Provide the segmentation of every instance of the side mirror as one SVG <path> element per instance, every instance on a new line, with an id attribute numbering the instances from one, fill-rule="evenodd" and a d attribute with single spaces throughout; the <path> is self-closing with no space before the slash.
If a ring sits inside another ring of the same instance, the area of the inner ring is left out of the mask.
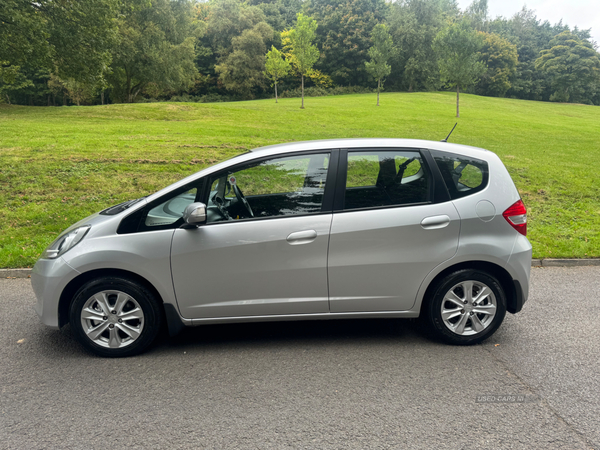
<path id="1" fill-rule="evenodd" d="M 185 209 L 183 215 L 184 222 L 188 225 L 192 226 L 196 226 L 205 223 L 207 219 L 206 210 L 206 205 L 200 202 L 196 202 L 188 205 Z"/>

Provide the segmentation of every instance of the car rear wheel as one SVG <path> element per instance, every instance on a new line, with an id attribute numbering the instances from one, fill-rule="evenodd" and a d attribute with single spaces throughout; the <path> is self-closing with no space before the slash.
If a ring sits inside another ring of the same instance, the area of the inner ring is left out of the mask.
<path id="1" fill-rule="evenodd" d="M 70 323 L 76 337 L 82 345 L 100 356 L 115 357 L 131 356 L 140 353 L 150 345 L 156 337 L 159 331 L 161 323 L 161 315 L 159 302 L 151 292 L 143 286 L 127 279 L 115 277 L 103 277 L 91 281 L 82 286 L 75 296 L 70 311 Z"/>
<path id="2" fill-rule="evenodd" d="M 470 345 L 479 343 L 486 339 L 494 333 L 502 322 L 506 313 L 506 297 L 502 287 L 495 277 L 485 272 L 470 269 L 466 269 L 452 273 L 441 280 L 435 287 L 431 299 L 427 305 L 424 318 L 427 322 L 430 329 L 436 337 L 447 343 L 457 345 Z"/>

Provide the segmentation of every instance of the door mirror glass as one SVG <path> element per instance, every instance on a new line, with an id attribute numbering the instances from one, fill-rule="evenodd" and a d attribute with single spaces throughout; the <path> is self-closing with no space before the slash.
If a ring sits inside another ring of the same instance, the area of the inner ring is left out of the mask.
<path id="1" fill-rule="evenodd" d="M 183 213 L 183 218 L 185 222 L 189 225 L 198 225 L 206 222 L 207 217 L 206 212 L 206 204 L 199 202 L 195 202 L 188 205 L 185 209 Z"/>

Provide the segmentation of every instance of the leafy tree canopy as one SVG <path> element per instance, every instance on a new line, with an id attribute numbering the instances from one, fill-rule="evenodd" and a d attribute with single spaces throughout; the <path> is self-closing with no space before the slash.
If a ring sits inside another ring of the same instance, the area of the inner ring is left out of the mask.
<path id="1" fill-rule="evenodd" d="M 168 0 L 152 0 L 151 4 L 143 0 L 128 0 L 123 5 L 121 18 L 119 20 L 119 45 L 113 52 L 112 70 L 109 79 L 113 86 L 113 95 L 123 101 L 133 102 L 138 95 L 149 83 L 153 83 L 161 89 L 175 91 L 188 87 L 192 84 L 197 73 L 194 63 L 194 45 L 198 28 L 193 19 L 194 15 L 191 2 L 187 0 L 172 1 Z"/>
<path id="2" fill-rule="evenodd" d="M 74 2 L 70 0 L 3 0 L 0 10 L 0 60 L 7 66 L 31 66 L 44 67 L 56 71 L 62 76 L 69 77 L 82 81 L 90 80 L 97 76 L 110 61 L 110 53 L 116 42 L 116 17 L 118 12 L 119 0 L 90 0 Z"/>
<path id="3" fill-rule="evenodd" d="M 227 89 L 248 97 L 252 96 L 253 89 L 257 87 L 264 87 L 265 55 L 267 43 L 272 41 L 274 32 L 272 28 L 265 22 L 260 22 L 251 29 L 244 30 L 240 36 L 233 38 L 232 43 L 233 51 L 228 55 L 222 59 L 215 69 L 224 85 Z"/>
<path id="4" fill-rule="evenodd" d="M 330 75 L 335 83 L 342 85 L 355 85 L 364 84 L 370 80 L 364 66 L 368 58 L 367 52 L 371 44 L 370 37 L 375 26 L 384 21 L 387 6 L 384 0 L 311 0 L 306 7 L 307 13 L 314 17 L 319 25 L 317 31 L 316 42 L 322 53 L 322 57 L 316 66 L 321 71 Z"/>
<path id="5" fill-rule="evenodd" d="M 536 62 L 536 68 L 549 74 L 554 92 L 550 100 L 563 101 L 581 101 L 585 96 L 585 91 L 590 88 L 592 84 L 600 79 L 600 62 L 599 55 L 588 41 L 582 40 L 569 31 L 564 31 L 550 41 L 550 49 L 541 51 L 540 56 Z"/>
<path id="6" fill-rule="evenodd" d="M 434 38 L 445 25 L 449 17 L 454 17 L 459 13 L 455 3 L 450 0 L 402 0 L 391 4 L 390 8 L 389 21 L 390 33 L 399 52 L 391 60 L 392 72 L 389 82 L 393 83 L 395 88 L 411 91 L 418 90 L 436 90 L 440 85 L 437 56 L 432 47 Z"/>
<path id="7" fill-rule="evenodd" d="M 493 96 L 503 97 L 511 86 L 511 81 L 516 74 L 518 59 L 517 47 L 502 37 L 494 33 L 489 33 L 479 32 L 483 39 L 483 45 L 480 51 L 480 61 L 486 65 L 487 69 L 483 74 L 477 85 L 475 90 L 477 94 Z"/>

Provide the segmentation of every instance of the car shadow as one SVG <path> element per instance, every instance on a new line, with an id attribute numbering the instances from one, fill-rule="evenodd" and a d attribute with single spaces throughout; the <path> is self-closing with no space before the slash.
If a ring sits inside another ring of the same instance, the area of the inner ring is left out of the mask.
<path id="1" fill-rule="evenodd" d="M 165 326 L 152 346 L 140 356 L 148 355 L 157 356 L 189 351 L 220 351 L 226 349 L 280 349 L 286 347 L 293 348 L 299 346 L 324 347 L 333 345 L 342 346 L 399 344 L 404 345 L 442 345 L 428 338 L 428 334 L 417 319 L 350 319 L 346 320 L 334 320 L 244 323 L 207 325 L 185 328 L 178 336 L 170 337 Z M 42 328 L 31 335 L 28 344 L 32 350 L 36 349 L 43 358 L 56 359 L 77 359 L 90 357 L 95 355 L 78 344 L 68 324 L 59 331 Z"/>
<path id="2" fill-rule="evenodd" d="M 351 319 L 345 320 L 296 321 L 284 322 L 267 322 L 208 325 L 186 328 L 177 336 L 169 337 L 165 331 L 156 342 L 155 347 L 162 347 L 166 346 L 180 350 L 201 346 L 205 348 L 228 346 L 261 346 L 276 346 L 298 344 L 325 345 L 333 343 L 338 344 L 344 343 L 351 345 L 358 343 L 387 343 L 391 341 L 414 342 L 430 342 L 418 321 L 413 319 Z"/>

